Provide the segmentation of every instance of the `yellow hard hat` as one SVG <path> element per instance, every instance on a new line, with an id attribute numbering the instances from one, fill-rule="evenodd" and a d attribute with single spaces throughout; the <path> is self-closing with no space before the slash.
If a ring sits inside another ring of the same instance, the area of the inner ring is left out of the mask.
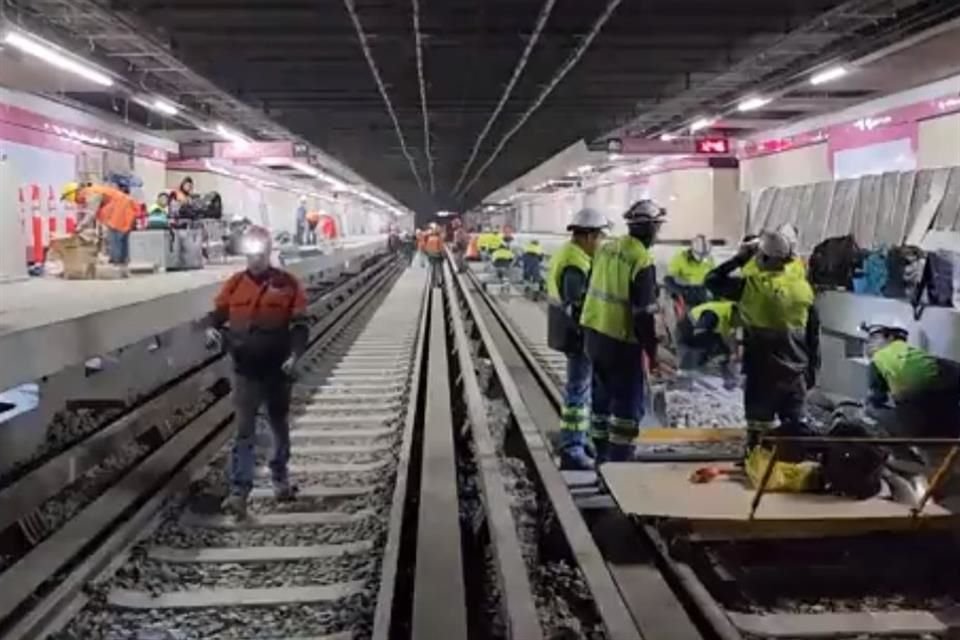
<path id="1" fill-rule="evenodd" d="M 61 200 L 66 200 L 75 201 L 77 192 L 80 188 L 80 184 L 76 181 L 72 181 L 65 184 L 61 191 Z"/>

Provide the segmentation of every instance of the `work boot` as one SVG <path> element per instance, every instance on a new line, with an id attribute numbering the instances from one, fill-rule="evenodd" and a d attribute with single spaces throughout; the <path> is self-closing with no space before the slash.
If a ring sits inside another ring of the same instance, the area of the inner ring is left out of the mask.
<path id="1" fill-rule="evenodd" d="M 563 429 L 561 432 L 560 469 L 566 471 L 589 471 L 595 468 L 594 461 L 586 454 L 585 447 L 587 440 L 585 432 Z"/>
<path id="2" fill-rule="evenodd" d="M 233 493 L 221 503 L 221 509 L 225 514 L 234 516 L 237 520 L 245 519 L 247 515 L 247 497 L 244 495 Z"/>
<path id="3" fill-rule="evenodd" d="M 594 460 L 597 467 L 603 463 L 609 461 L 609 441 L 594 438 L 592 441 L 595 453 Z"/>
<path id="4" fill-rule="evenodd" d="M 274 492 L 275 500 L 282 503 L 295 501 L 300 489 L 297 485 L 288 483 L 275 483 L 273 488 Z"/>
<path id="5" fill-rule="evenodd" d="M 633 444 L 611 443 L 609 445 L 608 461 L 613 462 L 623 462 L 632 461 L 635 448 Z"/>

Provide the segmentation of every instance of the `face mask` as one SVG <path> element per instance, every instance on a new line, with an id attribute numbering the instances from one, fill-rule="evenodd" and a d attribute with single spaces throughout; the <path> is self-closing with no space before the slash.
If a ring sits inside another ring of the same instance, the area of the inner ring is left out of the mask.
<path id="1" fill-rule="evenodd" d="M 649 248 L 655 241 L 659 228 L 659 224 L 648 222 L 644 222 L 629 225 L 628 230 L 630 235 L 640 241 L 644 246 Z"/>

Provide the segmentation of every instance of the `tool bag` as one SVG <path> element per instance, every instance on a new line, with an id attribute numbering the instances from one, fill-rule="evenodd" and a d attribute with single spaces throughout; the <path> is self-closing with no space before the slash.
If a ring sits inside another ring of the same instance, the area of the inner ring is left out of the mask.
<path id="1" fill-rule="evenodd" d="M 864 443 L 828 444 L 821 453 L 822 487 L 824 492 L 845 497 L 862 500 L 875 496 L 881 489 L 881 477 L 886 454 L 880 446 Z M 832 427 L 828 435 L 836 437 L 869 437 L 874 435 L 866 425 L 842 411 L 837 411 L 834 416 Z"/>
<path id="2" fill-rule="evenodd" d="M 940 250 L 927 254 L 926 261 L 920 285 L 926 296 L 927 303 L 931 306 L 951 307 L 953 302 L 954 288 L 953 278 L 954 274 L 954 266 L 953 262 L 956 255 L 948 251 Z"/>
<path id="3" fill-rule="evenodd" d="M 890 249 L 887 254 L 887 278 L 883 291 L 884 297 L 900 299 L 914 298 L 920 282 L 923 271 L 924 259 L 924 251 L 918 247 L 910 245 L 901 245 Z"/>
<path id="4" fill-rule="evenodd" d="M 861 250 L 852 235 L 829 238 L 821 242 L 814 248 L 809 261 L 809 270 L 811 281 L 816 286 L 827 288 L 851 289 L 854 275 L 862 260 Z"/>
<path id="5" fill-rule="evenodd" d="M 222 219 L 222 200 L 219 192 L 208 192 L 208 193 L 192 198 L 181 205 L 177 213 L 177 217 L 191 220 L 204 219 Z"/>

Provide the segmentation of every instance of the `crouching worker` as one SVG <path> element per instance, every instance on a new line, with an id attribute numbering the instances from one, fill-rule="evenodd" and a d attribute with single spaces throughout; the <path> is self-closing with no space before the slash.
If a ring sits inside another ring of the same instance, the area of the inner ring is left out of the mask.
<path id="1" fill-rule="evenodd" d="M 680 369 L 689 370 L 702 368 L 714 359 L 719 360 L 722 370 L 725 388 L 731 389 L 736 386 L 736 377 L 733 362 L 733 357 L 735 350 L 735 333 L 738 322 L 736 304 L 728 300 L 719 300 L 701 304 L 690 310 L 687 315 L 678 322 L 678 331 L 680 351 Z"/>
<path id="2" fill-rule="evenodd" d="M 587 289 L 592 259 L 604 230 L 608 225 L 607 220 L 594 210 L 584 209 L 576 213 L 567 229 L 573 236 L 550 259 L 547 280 L 548 308 L 547 323 L 548 346 L 565 354 L 567 362 L 561 430 L 560 454 L 561 470 L 592 470 L 595 465 L 587 446 L 587 436 L 590 423 L 586 408 L 591 396 L 592 376 L 592 365 L 584 350 L 582 331 L 579 326 L 579 319 Z"/>
<path id="3" fill-rule="evenodd" d="M 868 403 L 872 413 L 882 413 L 893 404 L 893 424 L 887 427 L 893 436 L 910 437 L 957 437 L 960 433 L 960 380 L 956 365 L 940 360 L 918 347 L 908 344 L 909 333 L 905 325 L 895 318 L 863 322 L 862 329 L 868 334 L 867 353 L 870 359 L 869 377 L 870 391 Z"/>
<path id="4" fill-rule="evenodd" d="M 309 338 L 304 288 L 293 274 L 270 265 L 271 239 L 269 231 L 261 227 L 252 227 L 242 236 L 241 247 L 247 258 L 247 268 L 228 279 L 215 299 L 215 308 L 208 316 L 207 342 L 209 346 L 219 348 L 224 342 L 222 331 L 226 327 L 226 344 L 234 364 L 233 398 L 237 431 L 233 445 L 230 469 L 230 494 L 223 503 L 223 510 L 240 518 L 246 515 L 248 495 L 252 489 L 255 464 L 256 419 L 261 406 L 265 406 L 273 437 L 273 453 L 269 464 L 275 497 L 281 502 L 295 499 L 296 487 L 291 485 L 288 474 L 290 447 L 288 416 L 290 407 L 294 366 L 305 350 Z"/>

